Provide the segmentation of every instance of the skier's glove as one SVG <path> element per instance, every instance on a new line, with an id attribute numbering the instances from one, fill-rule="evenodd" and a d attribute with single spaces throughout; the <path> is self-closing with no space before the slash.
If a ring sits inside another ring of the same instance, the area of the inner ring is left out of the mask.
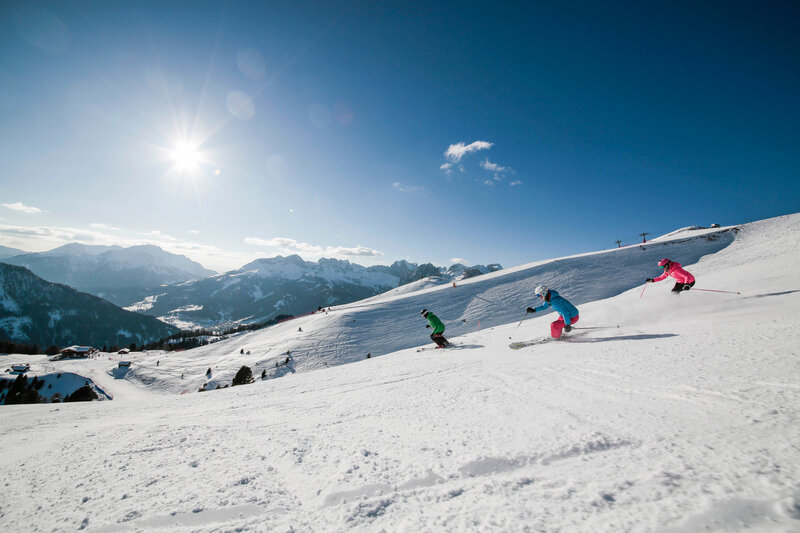
<path id="1" fill-rule="evenodd" d="M 570 325 L 565 325 L 564 331 L 568 333 L 569 332 L 573 329 L 572 328 Z"/>
<path id="2" fill-rule="evenodd" d="M 654 279 L 652 278 L 646 278 L 646 282 L 654 282 Z"/>
<path id="3" fill-rule="evenodd" d="M 535 313 L 535 309 L 531 307 L 528 307 L 526 310 L 527 313 Z"/>
<path id="4" fill-rule="evenodd" d="M 426 324 L 426 328 L 430 328 L 432 327 L 428 324 L 427 326 Z"/>

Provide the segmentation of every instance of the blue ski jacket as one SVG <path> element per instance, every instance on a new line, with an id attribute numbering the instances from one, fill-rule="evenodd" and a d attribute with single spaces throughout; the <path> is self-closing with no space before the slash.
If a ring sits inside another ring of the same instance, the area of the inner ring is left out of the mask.
<path id="1" fill-rule="evenodd" d="M 577 308 L 564 298 L 559 295 L 557 291 L 551 289 L 549 292 L 550 296 L 550 300 L 533 309 L 538 312 L 545 309 L 550 306 L 563 317 L 566 323 L 570 325 L 572 318 L 573 318 L 579 315 Z"/>

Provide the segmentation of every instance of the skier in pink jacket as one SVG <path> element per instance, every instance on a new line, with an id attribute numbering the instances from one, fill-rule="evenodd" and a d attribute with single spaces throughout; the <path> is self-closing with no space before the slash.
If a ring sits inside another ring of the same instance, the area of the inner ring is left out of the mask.
<path id="1" fill-rule="evenodd" d="M 662 274 L 656 278 L 647 278 L 645 282 L 657 282 L 662 280 L 669 276 L 673 277 L 677 281 L 672 290 L 673 293 L 678 294 L 683 291 L 689 290 L 695 283 L 695 279 L 693 275 L 684 270 L 680 264 L 665 258 L 658 262 L 658 266 L 664 270 Z"/>

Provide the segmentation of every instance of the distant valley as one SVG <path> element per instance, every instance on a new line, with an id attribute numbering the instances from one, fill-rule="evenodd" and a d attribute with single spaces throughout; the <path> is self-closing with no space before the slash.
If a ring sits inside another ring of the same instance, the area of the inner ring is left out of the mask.
<path id="1" fill-rule="evenodd" d="M 124 310 L 101 298 L 78 291 L 71 287 L 46 281 L 23 267 L 0 263 L 0 340 L 5 340 L 39 346 L 42 350 L 51 345 L 62 347 L 74 344 L 87 344 L 99 347 L 106 345 L 128 346 L 132 343 L 138 345 L 177 333 L 178 329 L 152 317 Z"/>

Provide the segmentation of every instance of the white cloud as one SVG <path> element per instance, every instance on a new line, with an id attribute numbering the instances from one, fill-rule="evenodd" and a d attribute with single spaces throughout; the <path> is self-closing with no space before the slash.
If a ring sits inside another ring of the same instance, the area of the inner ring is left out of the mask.
<path id="1" fill-rule="evenodd" d="M 462 258 L 454 257 L 456 258 L 451 258 L 450 261 L 453 264 L 458 264 L 469 265 L 470 263 L 469 261 L 463 258 Z"/>
<path id="2" fill-rule="evenodd" d="M 147 237 L 154 239 L 162 239 L 171 242 L 175 242 L 179 240 L 167 234 L 166 234 L 159 230 L 154 230 L 147 232 L 141 234 Z"/>
<path id="3" fill-rule="evenodd" d="M 513 186 L 521 185 L 522 183 L 523 182 L 519 180 L 515 180 L 508 185 Z"/>
<path id="4" fill-rule="evenodd" d="M 200 231 L 198 230 L 189 230 L 189 233 L 192 234 L 196 235 L 200 234 Z"/>
<path id="5" fill-rule="evenodd" d="M 353 248 L 337 247 L 328 247 L 326 250 L 326 254 L 331 252 L 335 255 L 343 256 L 362 257 L 376 257 L 385 255 L 381 252 L 367 247 L 358 246 Z"/>
<path id="6" fill-rule="evenodd" d="M 449 163 L 458 163 L 466 153 L 489 149 L 493 146 L 493 143 L 482 141 L 476 141 L 468 145 L 463 142 L 458 142 L 460 143 L 450 145 L 444 153 L 445 157 Z"/>
<path id="7" fill-rule="evenodd" d="M 450 145 L 444 154 L 446 162 L 440 165 L 440 169 L 444 171 L 449 180 L 452 178 L 453 171 L 457 168 L 460 173 L 466 173 L 465 167 L 461 159 L 467 154 L 473 152 L 490 149 L 494 144 L 486 141 L 476 141 L 469 144 L 462 142 Z M 496 182 L 502 182 L 509 174 L 514 175 L 514 170 L 509 167 L 490 161 L 488 157 L 478 163 L 482 169 L 493 174 L 490 178 L 486 178 L 481 181 L 475 180 L 488 186 L 492 185 Z"/>
<path id="8" fill-rule="evenodd" d="M 90 223 L 89 226 L 96 229 L 101 230 L 107 230 L 120 231 L 120 228 L 102 223 Z"/>
<path id="9" fill-rule="evenodd" d="M 406 185 L 399 182 L 393 183 L 393 187 L 400 192 L 416 192 L 424 189 L 422 186 L 416 186 Z"/>
<path id="10" fill-rule="evenodd" d="M 88 241 L 92 244 L 96 244 L 95 239 L 95 235 L 91 232 L 73 228 L 47 227 L 32 227 L 22 226 L 0 225 L 0 235 L 14 237 L 48 239 L 56 241 L 64 241 L 57 244 L 53 247 L 70 242 L 74 242 L 79 238 Z"/>
<path id="11" fill-rule="evenodd" d="M 43 213 L 41 209 L 34 207 L 26 205 L 20 202 L 14 203 L 4 203 L 0 205 L 9 209 L 29 214 Z"/>
<path id="12" fill-rule="evenodd" d="M 91 228 L 84 229 L 69 227 L 45 226 L 21 226 L 0 224 L 0 240 L 5 245 L 31 251 L 46 251 L 73 242 L 91 245 L 116 245 L 124 247 L 147 244 L 157 246 L 169 252 L 185 256 L 211 269 L 221 272 L 225 272 L 236 269 L 260 257 L 265 257 L 264 252 L 245 252 L 224 250 L 212 245 L 189 241 L 180 240 L 160 230 L 154 230 L 146 233 L 130 232 L 124 229 L 113 228 L 115 233 L 106 232 L 96 224 Z M 245 243 L 272 248 L 275 254 L 290 255 L 295 253 L 310 261 L 325 257 L 332 257 L 346 259 L 355 257 L 372 258 L 385 256 L 382 252 L 368 247 L 318 246 L 282 237 L 270 239 L 246 238 Z"/>
<path id="13" fill-rule="evenodd" d="M 325 257 L 343 258 L 344 257 L 375 257 L 385 255 L 381 252 L 367 247 L 360 246 L 352 247 L 330 246 L 324 247 L 303 242 L 288 238 L 280 237 L 269 239 L 264 239 L 253 237 L 248 237 L 243 240 L 248 244 L 276 249 L 276 253 L 291 254 L 297 254 L 309 259 Z"/>
<path id="14" fill-rule="evenodd" d="M 7 237 L 11 246 L 33 251 L 43 251 L 52 249 L 62 245 L 75 242 L 91 245 L 116 245 L 124 247 L 146 244 L 154 245 L 172 253 L 184 255 L 208 268 L 219 271 L 228 271 L 239 267 L 257 258 L 259 254 L 248 254 L 223 250 L 213 246 L 187 241 L 181 241 L 158 230 L 145 233 L 129 233 L 125 235 L 106 233 L 99 229 L 83 229 L 68 227 L 48 227 L 16 226 L 0 224 L 0 237 Z M 122 232 L 126 230 L 113 228 Z"/>
<path id="15" fill-rule="evenodd" d="M 489 161 L 488 156 L 485 160 L 480 163 L 480 166 L 486 170 L 497 173 L 506 171 L 508 167 L 504 167 L 497 164 Z"/>
<path id="16" fill-rule="evenodd" d="M 298 241 L 292 239 L 284 238 L 279 238 L 281 237 L 266 240 L 266 239 L 257 238 L 253 237 L 248 237 L 244 239 L 245 243 L 254 245 L 258 246 L 271 247 L 293 247 L 297 245 Z"/>

